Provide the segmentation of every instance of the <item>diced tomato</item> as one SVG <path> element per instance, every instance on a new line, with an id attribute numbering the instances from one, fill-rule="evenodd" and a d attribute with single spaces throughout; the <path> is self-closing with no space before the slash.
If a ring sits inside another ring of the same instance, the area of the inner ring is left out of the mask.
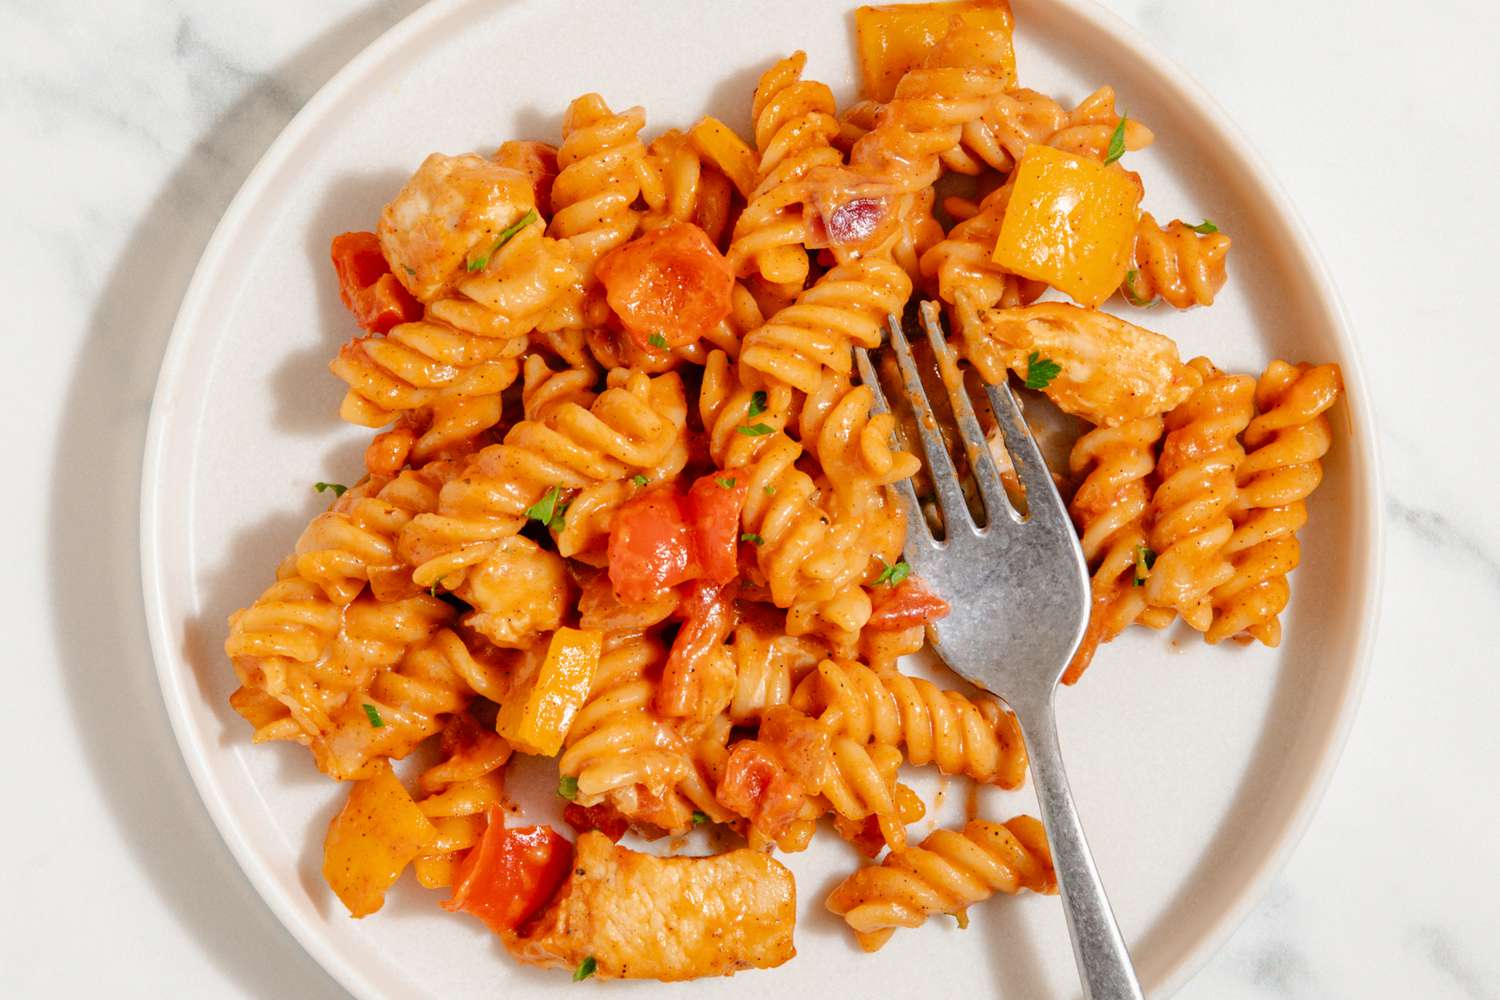
<path id="1" fill-rule="evenodd" d="M 500 935 L 513 931 L 546 906 L 572 868 L 573 844 L 548 826 L 505 828 L 503 808 L 493 803 L 487 812 L 488 826 L 479 844 L 470 850 L 461 865 L 451 898 L 441 904 L 451 912 L 465 911 L 477 917 Z"/>
<path id="2" fill-rule="evenodd" d="M 868 628 L 879 630 L 893 630 L 928 624 L 949 614 L 950 607 L 947 602 L 930 591 L 922 581 L 913 577 L 901 582 L 889 596 L 875 607 L 867 624 Z"/>
<path id="3" fill-rule="evenodd" d="M 748 494 L 748 485 L 731 475 L 716 473 L 698 479 L 684 497 L 671 485 L 662 485 L 630 500 L 616 512 L 607 549 L 610 581 L 618 598 L 625 603 L 644 603 L 660 597 L 662 590 L 693 580 L 706 580 L 719 586 L 737 578 L 740 515 Z"/>
<path id="4" fill-rule="evenodd" d="M 694 578 L 698 571 L 692 530 L 685 517 L 679 497 L 670 485 L 651 490 L 627 502 L 616 512 L 607 549 L 610 579 L 619 598 L 627 603 L 643 603 L 659 595 L 662 590 Z"/>
<path id="5" fill-rule="evenodd" d="M 743 476 L 715 473 L 698 479 L 690 489 L 684 504 L 685 514 L 693 529 L 703 578 L 718 584 L 726 583 L 738 576 L 738 547 L 741 512 L 748 496 L 748 485 Z M 734 486 L 725 486 L 732 481 Z"/>
<path id="6" fill-rule="evenodd" d="M 865 858 L 874 859 L 886 846 L 884 834 L 880 826 L 879 817 L 872 814 L 861 820 L 845 820 L 841 817 L 836 817 L 835 826 L 843 837 Z"/>
<path id="7" fill-rule="evenodd" d="M 335 237 L 331 245 L 331 258 L 339 280 L 341 301 L 352 312 L 360 328 L 383 334 L 399 323 L 415 320 L 422 315 L 422 307 L 391 272 L 376 235 L 371 232 L 348 232 Z"/>
<path id="8" fill-rule="evenodd" d="M 724 776 L 716 792 L 717 801 L 731 812 L 749 819 L 752 826 L 774 840 L 798 817 L 807 798 L 800 782 L 790 774 L 771 748 L 756 740 L 743 740 L 733 745 L 726 762 Z"/>
<path id="9" fill-rule="evenodd" d="M 586 807 L 573 802 L 564 808 L 563 819 L 578 833 L 593 831 L 601 832 L 613 842 L 618 842 L 629 827 L 629 823 L 610 802 L 602 802 L 595 805 Z"/>
<path id="10" fill-rule="evenodd" d="M 672 717 L 697 716 L 707 693 L 715 690 L 719 678 L 709 658 L 722 646 L 737 623 L 735 600 L 737 587 L 696 580 L 685 586 L 686 593 L 680 609 L 685 619 L 674 641 L 663 670 L 654 704 L 659 712 Z M 725 695 L 734 682 L 731 675 L 724 689 Z"/>
<path id="11" fill-rule="evenodd" d="M 646 234 L 614 249 L 600 260 L 595 271 L 605 288 L 607 301 L 631 337 L 643 348 L 679 347 L 696 342 L 729 314 L 734 283 L 733 270 L 702 229 L 690 223 L 679 223 Z"/>
<path id="12" fill-rule="evenodd" d="M 552 212 L 550 197 L 553 184 L 558 173 L 557 149 L 548 143 L 530 140 L 511 140 L 501 145 L 492 158 L 497 164 L 521 171 L 531 179 L 533 187 L 535 207 L 543 216 L 550 216 Z"/>

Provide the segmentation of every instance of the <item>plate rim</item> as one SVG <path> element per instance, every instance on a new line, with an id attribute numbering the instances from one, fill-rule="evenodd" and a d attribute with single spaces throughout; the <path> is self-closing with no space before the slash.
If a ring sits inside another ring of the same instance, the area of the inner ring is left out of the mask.
<path id="1" fill-rule="evenodd" d="M 1212 130 L 1267 198 L 1271 216 L 1281 221 L 1342 354 L 1340 359 L 1353 438 L 1346 446 L 1359 454 L 1351 470 L 1356 489 L 1366 497 L 1363 539 L 1369 565 L 1357 603 L 1363 611 L 1335 717 L 1318 742 L 1315 769 L 1309 772 L 1286 822 L 1237 893 L 1193 945 L 1170 963 L 1154 994 L 1170 997 L 1209 962 L 1264 896 L 1271 880 L 1284 869 L 1317 812 L 1346 746 L 1369 676 L 1380 619 L 1385 566 L 1385 524 L 1380 447 L 1362 357 L 1342 296 L 1304 220 L 1275 173 L 1238 126 L 1201 84 L 1124 18 L 1094 0 L 1048 0 L 1094 30 L 1122 44 L 1161 78 Z M 479 0 L 433 0 L 397 21 L 332 74 L 269 144 L 224 211 L 203 249 L 172 326 L 154 387 L 141 470 L 139 532 L 142 584 L 147 630 L 160 692 L 178 748 L 199 797 L 220 836 L 261 899 L 304 950 L 332 978 L 356 997 L 387 996 L 387 991 L 346 958 L 284 896 L 232 814 L 191 728 L 188 701 L 196 692 L 182 682 L 190 670 L 177 653 L 166 603 L 158 517 L 162 466 L 173 408 L 170 389 L 180 376 L 190 336 L 234 236 L 294 146 L 369 67 L 401 48 L 409 39 Z"/>

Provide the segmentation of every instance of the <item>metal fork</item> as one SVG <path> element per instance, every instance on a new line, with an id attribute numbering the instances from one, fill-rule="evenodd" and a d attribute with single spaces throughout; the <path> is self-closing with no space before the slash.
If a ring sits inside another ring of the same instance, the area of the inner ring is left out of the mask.
<path id="1" fill-rule="evenodd" d="M 1027 513 L 1023 517 L 1010 502 L 961 379 L 943 378 L 986 517 L 984 527 L 975 524 L 898 318 L 890 316 L 889 336 L 912 407 L 945 529 L 941 542 L 929 532 L 910 479 L 897 485 L 909 523 L 905 557 L 912 571 L 950 599 L 953 611 L 933 626 L 934 649 L 953 671 L 1002 698 L 1018 718 L 1029 752 L 1031 773 L 1048 838 L 1086 1000 L 1140 1000 L 1143 995 L 1091 855 L 1069 788 L 1058 743 L 1053 696 L 1060 676 L 1082 639 L 1089 612 L 1089 582 L 1085 560 L 1060 496 L 1008 385 L 987 386 L 987 395 L 1025 495 Z M 958 371 L 934 302 L 923 302 L 920 318 L 942 371 Z M 887 406 L 868 352 L 856 351 L 861 379 L 874 390 L 878 408 Z"/>

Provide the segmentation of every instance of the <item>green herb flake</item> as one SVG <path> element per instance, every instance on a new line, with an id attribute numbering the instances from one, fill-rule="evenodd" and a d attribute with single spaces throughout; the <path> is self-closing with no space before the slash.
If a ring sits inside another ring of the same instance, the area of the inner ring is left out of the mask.
<path id="1" fill-rule="evenodd" d="M 767 408 L 767 393 L 763 390 L 758 390 L 753 393 L 750 403 L 748 405 L 748 416 L 753 418 L 765 412 Z"/>
<path id="2" fill-rule="evenodd" d="M 664 350 L 668 348 L 668 342 L 661 333 L 657 332 L 652 334 L 648 338 L 648 343 L 652 346 Z"/>
<path id="3" fill-rule="evenodd" d="M 369 703 L 363 703 L 362 707 L 371 727 L 377 729 L 384 728 L 385 724 L 376 706 Z"/>
<path id="4" fill-rule="evenodd" d="M 578 792 L 578 781 L 577 777 L 564 775 L 559 780 L 557 791 L 559 797 L 571 801 L 576 799 Z"/>
<path id="5" fill-rule="evenodd" d="M 760 534 L 752 532 L 745 532 L 740 535 L 740 540 L 744 542 L 749 542 L 756 545 L 762 545 L 765 541 Z"/>
<path id="6" fill-rule="evenodd" d="M 567 505 L 559 503 L 561 492 L 559 487 L 551 486 L 539 501 L 527 509 L 526 515 L 529 519 L 538 521 L 548 527 L 561 526 L 563 521 L 563 514 Z"/>
<path id="7" fill-rule="evenodd" d="M 496 241 L 484 256 L 471 260 L 467 265 L 467 270 L 472 273 L 482 270 L 488 265 L 490 257 L 502 247 L 523 228 L 540 219 L 534 208 L 529 211 L 516 222 L 502 231 Z"/>
<path id="8" fill-rule="evenodd" d="M 763 487 L 763 492 L 768 496 L 774 496 L 776 493 L 776 486 L 768 484 Z"/>
<path id="9" fill-rule="evenodd" d="M 403 267 L 408 276 L 415 276 L 416 272 L 411 266 L 407 265 L 403 265 Z"/>
<path id="10" fill-rule="evenodd" d="M 692 814 L 692 821 L 694 826 L 701 825 L 709 821 L 708 815 L 700 810 L 695 810 Z"/>
<path id="11" fill-rule="evenodd" d="M 876 579 L 875 584 L 880 585 L 895 586 L 907 578 L 912 570 L 906 561 L 902 560 L 892 564 L 885 565 L 883 570 Z"/>
<path id="12" fill-rule="evenodd" d="M 1157 553 L 1145 545 L 1137 545 L 1134 560 L 1134 586 L 1144 586 L 1144 585 L 1157 558 Z"/>
<path id="13" fill-rule="evenodd" d="M 572 981 L 577 982 L 582 981 L 594 975 L 597 969 L 597 964 L 596 960 L 593 956 L 589 956 L 582 960 L 572 975 Z"/>
<path id="14" fill-rule="evenodd" d="M 638 487 L 644 487 L 649 483 L 649 479 L 645 476 L 641 474 L 636 474 L 631 478 L 631 482 Z"/>
<path id="15" fill-rule="evenodd" d="M 336 497 L 342 496 L 348 489 L 346 486 L 336 483 L 318 482 L 313 486 L 316 492 L 321 493 L 328 491 L 332 491 Z"/>
<path id="16" fill-rule="evenodd" d="M 1034 351 L 1028 356 L 1027 371 L 1024 382 L 1026 388 L 1039 390 L 1047 387 L 1061 371 L 1061 365 L 1048 358 L 1041 358 L 1038 352 Z"/>
<path id="17" fill-rule="evenodd" d="M 1125 151 L 1125 134 L 1128 117 L 1122 115 L 1110 138 L 1104 165 L 1109 165 L 1120 159 Z"/>
<path id="18" fill-rule="evenodd" d="M 1215 223 L 1206 219 L 1197 226 L 1188 227 L 1197 234 L 1204 235 L 1218 233 L 1219 230 Z"/>
<path id="19" fill-rule="evenodd" d="M 733 477 L 719 477 L 714 480 L 717 485 L 727 490 L 735 487 L 737 480 Z"/>
<path id="20" fill-rule="evenodd" d="M 738 433 L 746 436 L 753 437 L 768 435 L 774 433 L 774 429 L 767 424 L 758 422 L 750 425 L 742 425 L 736 428 Z"/>
<path id="21" fill-rule="evenodd" d="M 1150 304 L 1149 300 L 1142 297 L 1137 291 L 1135 286 L 1139 276 L 1139 271 L 1132 269 L 1127 271 L 1123 286 L 1126 298 L 1134 306 L 1145 306 Z"/>

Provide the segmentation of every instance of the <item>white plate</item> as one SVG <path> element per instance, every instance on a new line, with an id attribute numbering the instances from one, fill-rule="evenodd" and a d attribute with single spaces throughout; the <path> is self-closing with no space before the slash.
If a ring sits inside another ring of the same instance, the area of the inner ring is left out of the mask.
<path id="1" fill-rule="evenodd" d="M 854 91 L 850 21 L 842 4 L 770 0 L 700 4 L 449 1 L 429 5 L 387 33 L 331 80 L 273 144 L 220 223 L 187 294 L 161 371 L 144 465 L 142 547 L 146 601 L 162 690 L 184 755 L 211 815 L 250 879 L 295 937 L 340 981 L 359 996 L 496 997 L 507 984 L 537 996 L 574 989 L 566 976 L 516 967 L 477 922 L 440 911 L 436 896 L 405 880 L 379 915 L 356 923 L 334 901 L 318 875 L 322 831 L 342 796 L 295 746 L 250 747 L 247 727 L 225 703 L 234 679 L 221 651 L 227 614 L 254 599 L 320 502 L 310 484 L 356 477 L 366 433 L 336 423 L 341 386 L 324 367 L 352 326 L 338 301 L 326 251 L 333 233 L 372 227 L 379 209 L 428 151 L 487 151 L 509 136 L 556 139 L 562 110 L 575 94 L 598 89 L 617 107 L 645 104 L 653 131 L 714 112 L 745 133 L 753 81 L 774 57 L 805 47 L 811 74 L 847 97 Z M 1234 927 L 1297 840 L 1328 777 L 1351 721 L 1374 628 L 1380 549 L 1374 428 L 1353 344 L 1330 282 L 1293 210 L 1244 141 L 1200 90 L 1115 18 L 1083 0 L 1016 0 L 1021 82 L 1073 101 L 1108 81 L 1127 109 L 1156 130 L 1157 145 L 1129 161 L 1146 179 L 1146 205 L 1160 217 L 1213 218 L 1234 238 L 1230 283 L 1212 310 L 1153 310 L 1143 320 L 1229 368 L 1255 372 L 1272 356 L 1342 363 L 1350 401 L 1335 411 L 1336 441 L 1313 510 L 1282 648 L 1208 647 L 1190 635 L 1131 634 L 1104 650 L 1083 684 L 1060 694 L 1062 736 L 1078 801 L 1104 878 L 1148 991 L 1162 997 L 1181 984 Z M 966 933 L 944 918 L 896 935 L 878 955 L 862 956 L 821 901 L 854 860 L 833 837 L 790 861 L 800 884 L 798 958 L 779 969 L 675 988 L 696 996 L 915 994 L 1069 996 L 1078 989 L 1060 908 L 1052 898 L 999 899 L 978 907 Z M 984 808 L 998 818 L 1033 808 L 1029 793 L 994 793 Z"/>

